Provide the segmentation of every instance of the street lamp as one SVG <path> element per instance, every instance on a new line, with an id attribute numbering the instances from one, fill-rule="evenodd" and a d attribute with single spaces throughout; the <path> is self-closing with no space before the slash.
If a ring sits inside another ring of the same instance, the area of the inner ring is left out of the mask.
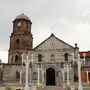
<path id="1" fill-rule="evenodd" d="M 29 53 L 27 54 L 23 53 L 25 54 L 22 54 L 22 62 L 24 62 L 26 66 L 26 78 L 24 90 L 29 90 L 28 78 L 28 74 L 29 66 L 30 61 L 33 61 L 30 59 L 32 59 L 31 55 Z"/>
<path id="2" fill-rule="evenodd" d="M 85 58 L 86 54 L 85 53 L 83 54 L 84 58 L 82 59 L 80 58 L 80 54 L 78 54 L 78 58 L 76 60 L 74 57 L 74 53 L 73 56 L 73 62 L 76 62 L 78 66 L 78 78 L 79 76 L 78 85 L 78 90 L 83 90 L 83 88 L 81 82 L 81 64 L 83 60 L 85 65 Z"/>

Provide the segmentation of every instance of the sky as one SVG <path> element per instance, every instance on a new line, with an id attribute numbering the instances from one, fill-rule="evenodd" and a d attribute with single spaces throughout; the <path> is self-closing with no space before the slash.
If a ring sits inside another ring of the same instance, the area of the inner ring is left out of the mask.
<path id="1" fill-rule="evenodd" d="M 12 23 L 15 18 L 22 13 L 23 13 L 29 17 L 32 22 L 32 31 L 33 37 L 34 47 L 36 46 L 50 36 L 51 33 L 54 33 L 55 36 L 67 43 L 73 46 L 74 46 L 75 43 L 78 43 L 79 50 L 82 51 L 89 51 L 90 49 L 90 39 L 89 41 L 90 33 L 90 0 L 0 0 L 0 57 L 2 61 L 3 62 L 7 62 L 8 60 L 9 41 L 10 40 L 9 36 L 11 35 L 13 28 L 13 23 Z"/>

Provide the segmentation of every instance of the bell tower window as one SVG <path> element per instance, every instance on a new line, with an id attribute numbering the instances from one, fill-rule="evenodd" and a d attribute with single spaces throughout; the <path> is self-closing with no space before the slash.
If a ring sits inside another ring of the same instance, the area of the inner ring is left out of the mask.
<path id="1" fill-rule="evenodd" d="M 20 46 L 19 47 L 20 43 L 20 40 L 18 38 L 16 41 L 16 47 L 19 48 Z"/>
<path id="2" fill-rule="evenodd" d="M 17 54 L 15 57 L 15 62 L 17 63 L 19 58 Z"/>
<path id="3" fill-rule="evenodd" d="M 19 39 L 16 40 L 17 44 L 19 44 Z"/>

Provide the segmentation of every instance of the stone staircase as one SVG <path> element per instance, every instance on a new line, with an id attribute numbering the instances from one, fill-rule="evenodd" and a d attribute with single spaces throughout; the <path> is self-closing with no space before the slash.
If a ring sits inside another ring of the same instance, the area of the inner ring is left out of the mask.
<path id="1" fill-rule="evenodd" d="M 90 87 L 84 87 L 83 90 L 90 90 Z"/>
<path id="2" fill-rule="evenodd" d="M 77 84 L 73 85 L 70 85 L 70 87 L 66 86 L 67 85 L 63 86 L 51 86 L 39 85 L 40 86 L 36 85 L 29 85 L 30 90 L 78 90 L 77 88 L 78 88 Z M 6 86 L 7 87 L 10 87 L 16 90 L 17 89 L 25 90 L 24 89 L 24 85 L 23 84 L 21 85 L 17 83 L 7 83 L 9 82 L 6 83 L 0 82 L 0 90 L 4 90 Z M 83 90 L 90 90 L 90 82 L 87 86 L 87 84 L 83 84 Z M 70 89 L 70 88 L 71 88 L 72 89 Z"/>
<path id="3" fill-rule="evenodd" d="M 65 90 L 61 87 L 53 86 L 46 86 L 44 87 L 37 87 L 37 89 L 35 90 Z"/>
<path id="4" fill-rule="evenodd" d="M 47 86 L 43 87 L 38 87 L 34 89 L 31 90 L 79 90 L 76 88 L 71 88 L 71 89 L 68 87 L 65 88 L 58 86 L 59 87 L 55 86 Z M 90 87 L 83 87 L 83 90 L 90 90 Z"/>

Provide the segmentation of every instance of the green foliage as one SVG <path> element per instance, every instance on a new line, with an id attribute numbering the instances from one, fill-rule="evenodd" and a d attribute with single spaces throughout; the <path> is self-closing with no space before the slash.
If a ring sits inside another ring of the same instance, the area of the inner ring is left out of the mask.
<path id="1" fill-rule="evenodd" d="M 10 87 L 6 87 L 5 90 L 12 90 L 12 88 Z"/>

